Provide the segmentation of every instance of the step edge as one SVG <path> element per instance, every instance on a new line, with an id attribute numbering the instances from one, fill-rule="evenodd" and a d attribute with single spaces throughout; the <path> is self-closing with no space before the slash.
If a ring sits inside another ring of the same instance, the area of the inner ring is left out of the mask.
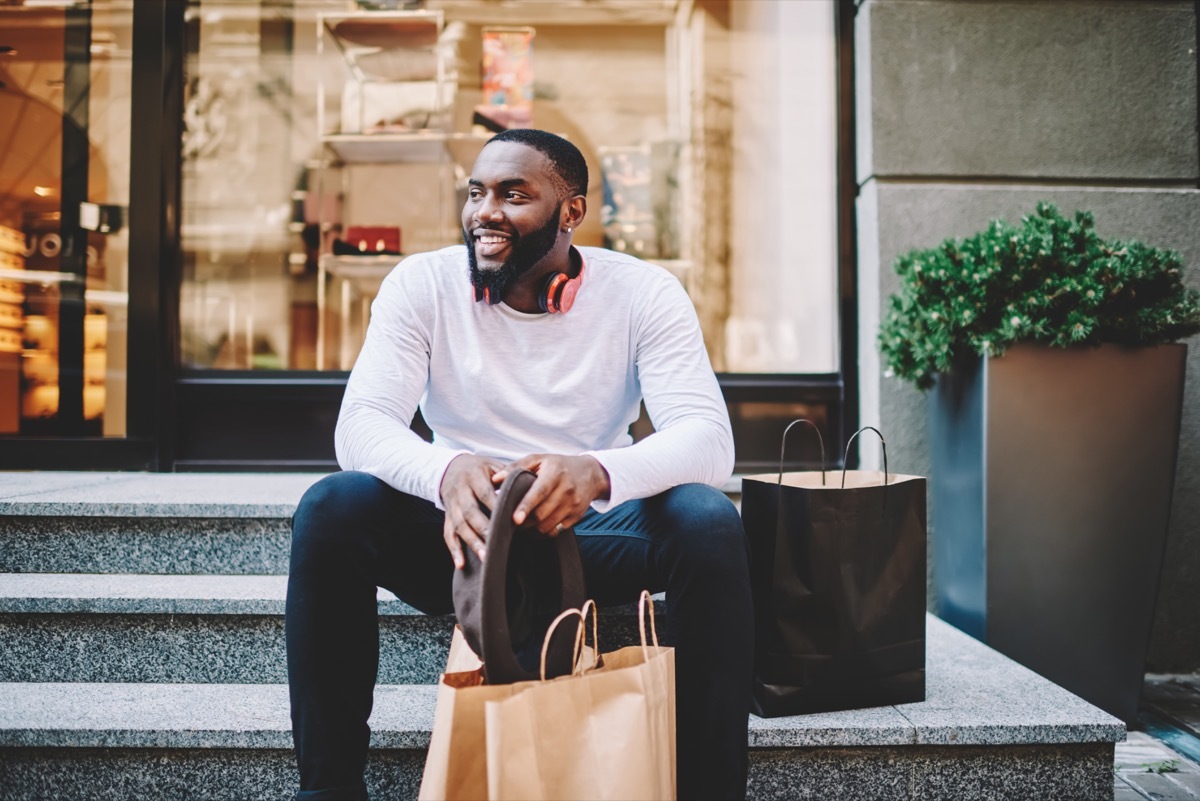
<path id="1" fill-rule="evenodd" d="M 751 748 L 842 747 L 1027 746 L 1096 743 L 1113 743 L 1125 738 L 1124 726 L 1077 722 L 1009 725 L 897 725 L 892 722 L 873 722 L 898 714 L 894 706 L 819 715 L 764 719 L 751 715 L 747 723 Z M 0 709 L 0 747 L 141 747 L 254 748 L 291 747 L 290 727 L 286 722 L 287 684 L 234 685 L 178 684 L 169 685 L 38 683 L 34 684 L 0 683 L 0 692 L 28 687 L 48 692 L 71 691 L 94 698 L 103 694 L 97 688 L 120 688 L 128 698 L 135 698 L 141 689 L 156 696 L 158 704 L 173 694 L 183 697 L 197 688 L 206 694 L 248 695 L 269 701 L 265 726 L 245 726 L 246 718 L 237 719 L 243 725 L 202 729 L 154 725 L 153 715 L 145 727 L 132 727 L 115 720 L 111 727 L 93 723 L 74 726 L 7 725 Z M 376 747 L 426 747 L 431 726 L 436 688 L 431 683 L 377 686 L 376 710 L 395 717 L 373 721 L 372 743 Z M 864 719 L 863 725 L 847 725 L 845 717 Z M 422 725 L 406 723 L 416 716 Z"/>

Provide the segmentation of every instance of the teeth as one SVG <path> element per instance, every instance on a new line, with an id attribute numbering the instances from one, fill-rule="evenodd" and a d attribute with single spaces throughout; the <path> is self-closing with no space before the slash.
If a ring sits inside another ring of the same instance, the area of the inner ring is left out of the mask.
<path id="1" fill-rule="evenodd" d="M 478 241 L 484 244 L 499 244 L 506 241 L 506 237 L 498 236 L 478 236 Z"/>

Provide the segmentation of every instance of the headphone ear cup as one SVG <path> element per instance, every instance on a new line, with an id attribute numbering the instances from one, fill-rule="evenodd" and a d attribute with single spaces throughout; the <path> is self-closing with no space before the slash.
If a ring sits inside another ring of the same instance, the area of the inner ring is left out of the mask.
<path id="1" fill-rule="evenodd" d="M 563 273 L 555 273 L 549 277 L 544 287 L 544 291 L 538 297 L 539 306 L 542 311 L 551 313 L 562 311 L 561 306 L 562 289 L 569 280 L 567 275 Z"/>
<path id="2" fill-rule="evenodd" d="M 580 276 L 565 282 L 560 292 L 560 296 L 557 302 L 559 310 L 564 314 L 570 311 L 572 307 L 581 284 L 581 276 Z"/>

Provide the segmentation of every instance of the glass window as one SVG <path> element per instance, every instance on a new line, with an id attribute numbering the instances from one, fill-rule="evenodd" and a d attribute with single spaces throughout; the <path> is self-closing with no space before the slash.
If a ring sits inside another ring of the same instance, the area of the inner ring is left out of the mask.
<path id="1" fill-rule="evenodd" d="M 125 223 L 129 189 L 132 2 L 97 1 L 0 5 L 0 436 L 126 436 L 127 231 Z"/>
<path id="2" fill-rule="evenodd" d="M 187 368 L 345 371 L 353 365 L 380 281 L 407 254 L 460 243 L 459 215 L 468 171 L 488 135 L 505 127 L 530 125 L 560 133 L 581 147 L 592 171 L 588 219 L 575 233 L 576 244 L 609 246 L 660 263 L 678 277 L 694 300 L 716 370 L 731 373 L 837 373 L 838 367 L 834 1 L 716 0 L 597 0 L 571 4 L 530 0 L 376 0 L 359 2 L 194 0 L 189 5 L 183 224 L 182 356 Z"/>

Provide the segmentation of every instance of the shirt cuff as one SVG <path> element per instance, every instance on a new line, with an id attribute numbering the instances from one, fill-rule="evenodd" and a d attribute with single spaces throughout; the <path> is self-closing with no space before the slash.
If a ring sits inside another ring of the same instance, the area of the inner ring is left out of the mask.
<path id="1" fill-rule="evenodd" d="M 608 457 L 609 452 L 603 451 L 586 451 L 579 455 L 594 457 L 608 475 L 609 483 L 609 497 L 605 499 L 597 499 L 591 502 L 590 507 L 600 513 L 605 513 L 631 498 L 624 497 L 625 486 L 624 482 L 618 479 L 617 472 L 612 469 Z"/>
<path id="2" fill-rule="evenodd" d="M 451 462 L 460 455 L 472 453 L 466 450 L 454 450 L 443 448 L 439 446 L 434 446 L 439 452 L 435 458 L 432 471 L 433 477 L 433 484 L 429 495 L 429 499 L 439 511 L 445 511 L 440 494 L 440 488 L 446 472 Z"/>

